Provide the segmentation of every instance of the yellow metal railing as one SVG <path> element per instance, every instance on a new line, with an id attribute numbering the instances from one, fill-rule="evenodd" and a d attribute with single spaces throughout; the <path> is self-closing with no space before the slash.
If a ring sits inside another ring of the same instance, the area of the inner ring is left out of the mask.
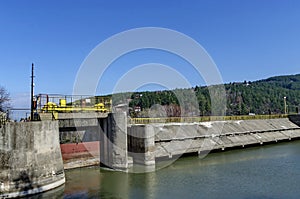
<path id="1" fill-rule="evenodd" d="M 140 124 L 159 123 L 179 123 L 183 122 L 187 123 L 200 122 L 214 121 L 233 120 L 245 120 L 264 119 L 271 119 L 286 118 L 288 114 L 280 114 L 278 115 L 250 115 L 230 116 L 212 116 L 192 117 L 176 117 L 156 118 L 129 118 L 128 121 L 129 124 Z"/>

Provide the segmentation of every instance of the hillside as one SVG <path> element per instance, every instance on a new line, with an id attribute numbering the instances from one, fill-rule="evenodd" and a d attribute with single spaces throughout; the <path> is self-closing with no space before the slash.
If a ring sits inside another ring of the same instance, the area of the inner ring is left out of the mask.
<path id="1" fill-rule="evenodd" d="M 286 97 L 287 109 L 288 113 L 293 113 L 298 112 L 298 108 L 300 105 L 300 74 L 295 75 L 278 76 L 252 82 L 248 81 L 229 83 L 224 85 L 226 90 L 226 115 L 248 115 L 249 113 L 258 114 L 280 114 L 284 113 L 284 97 Z M 131 109 L 130 114 L 132 117 L 167 116 L 188 116 L 211 115 L 211 106 L 208 86 L 196 86 L 195 88 L 185 89 L 177 89 L 170 91 L 140 92 L 121 94 L 117 94 L 113 96 L 114 105 L 122 102 L 126 99 Z M 193 96 L 197 98 L 199 108 L 198 110 L 194 104 L 189 104 L 189 101 Z M 186 102 L 179 102 L 177 96 L 185 96 L 180 99 L 186 99 Z M 160 111 L 158 105 L 163 106 L 165 111 Z M 180 108 L 179 104 L 184 104 L 183 110 Z M 150 115 L 148 114 L 151 107 Z"/>

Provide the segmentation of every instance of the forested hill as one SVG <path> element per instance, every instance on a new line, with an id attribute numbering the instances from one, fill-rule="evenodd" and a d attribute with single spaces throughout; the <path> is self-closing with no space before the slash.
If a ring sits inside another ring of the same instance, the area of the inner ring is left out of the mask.
<path id="1" fill-rule="evenodd" d="M 277 114 L 284 113 L 284 97 L 286 97 L 287 109 L 288 112 L 299 112 L 295 109 L 300 106 L 300 74 L 296 75 L 278 76 L 262 80 L 252 82 L 234 83 L 225 85 L 227 94 L 227 107 L 228 109 L 227 114 L 231 114 L 235 115 L 242 114 L 248 114 L 249 112 L 257 114 L 268 114 L 269 112 Z"/>
<path id="2" fill-rule="evenodd" d="M 284 97 L 286 97 L 287 111 L 290 113 L 298 112 L 298 108 L 300 105 L 300 74 L 296 75 L 292 75 L 271 77 L 267 79 L 250 82 L 250 81 L 228 83 L 224 85 L 226 90 L 226 105 L 227 103 L 226 115 L 248 115 L 249 113 L 258 114 L 280 114 L 284 113 Z M 138 117 L 148 117 L 150 112 L 157 116 L 184 116 L 207 115 L 211 115 L 211 108 L 209 90 L 207 86 L 195 86 L 197 87 L 186 89 L 177 89 L 170 91 L 162 91 L 148 92 L 130 93 L 131 99 L 129 105 L 131 108 L 131 116 Z M 178 99 L 179 94 L 187 100 L 196 95 L 199 107 L 196 111 L 193 104 L 188 105 L 185 103 L 184 111 L 182 114 Z M 164 107 L 164 113 L 159 112 L 155 113 L 155 103 Z"/>
<path id="3" fill-rule="evenodd" d="M 275 86 L 284 88 L 294 90 L 300 90 L 300 74 L 296 74 L 298 75 L 279 76 L 273 77 L 266 79 L 257 81 L 256 83 L 267 83 Z"/>

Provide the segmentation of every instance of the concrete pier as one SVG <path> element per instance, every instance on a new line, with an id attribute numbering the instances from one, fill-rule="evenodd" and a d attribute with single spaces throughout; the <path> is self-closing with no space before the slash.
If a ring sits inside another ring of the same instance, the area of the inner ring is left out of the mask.
<path id="1" fill-rule="evenodd" d="M 152 125 L 140 126 L 142 125 L 136 125 L 128 128 L 128 150 L 129 154 L 133 159 L 133 163 L 141 164 L 146 166 L 155 165 L 155 134 L 154 129 Z"/>
<path id="2" fill-rule="evenodd" d="M 107 167 L 115 169 L 128 169 L 128 162 L 127 139 L 127 118 L 125 112 L 118 112 L 116 113 L 110 113 L 107 118 L 107 119 L 100 121 L 101 126 L 102 126 L 100 134 L 100 138 L 101 142 L 100 147 L 100 160 L 101 164 Z"/>
<path id="3" fill-rule="evenodd" d="M 1 127 L 0 128 L 0 198 L 19 197 L 39 193 L 58 187 L 65 183 L 65 179 L 63 165 L 59 143 L 58 121 L 44 121 L 42 122 L 9 123 L 8 123 Z"/>
<path id="4" fill-rule="evenodd" d="M 153 126 L 149 125 L 144 126 L 136 125 L 137 126 L 133 126 L 129 127 L 128 134 L 128 150 L 129 154 L 133 159 L 133 163 L 141 164 L 146 166 L 155 165 L 155 149 L 154 130 Z"/>

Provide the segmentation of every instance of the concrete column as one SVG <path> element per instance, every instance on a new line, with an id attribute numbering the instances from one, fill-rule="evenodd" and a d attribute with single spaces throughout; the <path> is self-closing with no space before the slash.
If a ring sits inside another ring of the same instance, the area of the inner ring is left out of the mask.
<path id="1" fill-rule="evenodd" d="M 109 152 L 108 145 L 108 141 L 109 143 L 108 136 L 108 119 L 106 118 L 101 118 L 100 120 L 99 118 L 100 129 L 99 127 L 100 133 L 100 166 L 109 166 L 109 161 L 108 150 Z"/>
<path id="2" fill-rule="evenodd" d="M 120 112 L 116 112 L 118 113 L 113 113 L 109 114 L 106 120 L 103 125 L 103 129 L 104 131 L 101 136 L 100 146 L 100 160 L 102 165 L 115 169 L 128 169 L 128 164 L 127 141 L 127 122 L 126 113 Z"/>
<path id="3" fill-rule="evenodd" d="M 146 125 L 145 130 L 144 139 L 144 143 L 145 151 L 143 160 L 145 165 L 155 165 L 155 153 L 154 155 L 155 147 L 155 134 L 154 129 L 152 125 Z"/>
<path id="4" fill-rule="evenodd" d="M 57 187 L 65 183 L 65 177 L 63 167 L 63 163 L 60 149 L 59 140 L 58 121 L 44 121 L 42 122 L 37 122 L 9 123 L 0 128 L 0 198 L 21 197 L 46 191 Z"/>
<path id="5" fill-rule="evenodd" d="M 129 133 L 128 133 L 131 140 L 131 144 L 129 149 L 130 153 L 131 154 L 129 155 L 133 157 L 133 162 L 139 164 L 148 166 L 153 165 L 155 165 L 155 139 L 154 135 L 155 135 L 153 126 L 151 125 L 139 125 L 137 126 L 131 126 L 130 131 Z"/>

